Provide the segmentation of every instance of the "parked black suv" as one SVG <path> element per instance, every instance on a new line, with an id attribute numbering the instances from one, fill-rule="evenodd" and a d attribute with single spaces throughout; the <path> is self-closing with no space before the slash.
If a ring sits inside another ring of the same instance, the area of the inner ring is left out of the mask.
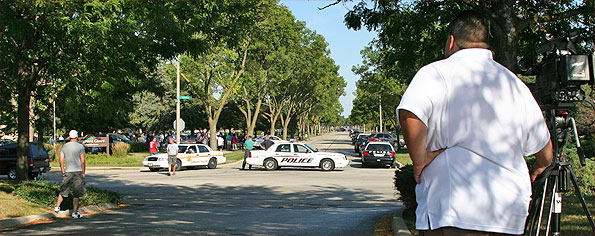
<path id="1" fill-rule="evenodd" d="M 40 142 L 30 142 L 29 145 L 30 149 L 29 158 L 28 165 L 29 163 L 29 178 L 33 179 L 41 174 L 49 171 L 51 167 L 50 168 L 50 163 L 49 156 L 42 143 Z M 16 175 L 17 143 L 12 143 L 8 144 L 0 145 L 0 175 L 5 174 L 7 175 L 9 179 L 15 179 Z"/>

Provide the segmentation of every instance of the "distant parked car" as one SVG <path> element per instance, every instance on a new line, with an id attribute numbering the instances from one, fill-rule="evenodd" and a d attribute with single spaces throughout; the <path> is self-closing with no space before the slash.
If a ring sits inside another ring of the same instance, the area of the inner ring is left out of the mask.
<path id="1" fill-rule="evenodd" d="M 400 143 L 399 138 L 397 135 L 390 133 L 372 133 L 374 134 L 370 135 L 369 140 L 372 142 L 376 141 L 379 142 L 388 142 L 394 146 L 392 147 L 397 147 L 397 150 L 400 146 Z"/>
<path id="2" fill-rule="evenodd" d="M 42 143 L 40 142 L 29 142 L 29 155 L 28 160 L 29 174 L 29 178 L 31 179 L 35 178 L 41 174 L 47 172 L 51 169 L 50 164 L 49 156 Z M 0 146 L 0 174 L 6 174 L 9 179 L 16 179 L 17 175 L 16 174 L 17 147 L 17 143 L 8 143 Z"/>
<path id="3" fill-rule="evenodd" d="M 196 136 L 194 135 L 181 135 L 182 138 L 181 143 L 196 143 Z"/>
<path id="4" fill-rule="evenodd" d="M 370 135 L 371 134 L 366 134 L 360 133 L 354 145 L 354 148 L 356 153 L 360 153 L 361 149 L 364 147 L 367 142 Z"/>
<path id="5" fill-rule="evenodd" d="M 260 149 L 260 146 L 261 144 L 264 140 L 264 136 L 258 136 L 253 140 L 254 142 L 254 148 L 256 149 Z M 276 136 L 269 136 L 269 140 L 273 141 L 273 143 L 278 143 L 280 141 L 286 141 Z"/>
<path id="6" fill-rule="evenodd" d="M 396 163 L 395 162 L 395 158 L 396 154 L 394 148 L 390 143 L 386 142 L 369 142 L 362 151 L 362 156 L 361 160 L 362 164 L 362 167 L 366 167 L 374 165 L 379 166 L 388 166 L 394 168 Z"/>

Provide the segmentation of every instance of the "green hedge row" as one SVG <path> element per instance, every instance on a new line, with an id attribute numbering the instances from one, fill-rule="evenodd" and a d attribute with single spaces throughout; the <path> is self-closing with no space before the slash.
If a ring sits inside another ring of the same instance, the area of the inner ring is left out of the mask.
<path id="1" fill-rule="evenodd" d="M 22 198 L 28 201 L 36 203 L 45 206 L 52 207 L 56 203 L 57 197 L 60 191 L 60 185 L 58 184 L 30 181 L 25 181 L 17 184 L 12 194 Z M 102 189 L 91 186 L 87 186 L 87 191 L 84 197 L 80 198 L 79 202 L 79 206 L 84 206 L 95 205 L 105 203 L 113 203 L 118 204 L 122 202 L 122 195 L 117 192 Z M 69 197 L 64 200 L 61 206 L 62 209 L 72 209 L 72 198 Z"/>

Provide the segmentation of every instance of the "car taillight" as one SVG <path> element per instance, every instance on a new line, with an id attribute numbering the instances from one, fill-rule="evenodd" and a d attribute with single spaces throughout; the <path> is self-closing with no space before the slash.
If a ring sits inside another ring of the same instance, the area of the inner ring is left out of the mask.
<path id="1" fill-rule="evenodd" d="M 377 141 L 375 138 L 371 138 L 370 141 L 374 142 Z"/>
<path id="2" fill-rule="evenodd" d="M 251 153 L 250 151 L 248 157 L 251 157 L 252 156 Z"/>
<path id="3" fill-rule="evenodd" d="M 395 157 L 395 153 L 393 152 L 391 152 L 390 155 L 390 157 Z"/>
<path id="4" fill-rule="evenodd" d="M 31 165 L 33 165 L 33 160 L 31 158 L 29 161 L 30 166 Z"/>
<path id="5" fill-rule="evenodd" d="M 364 156 L 369 156 L 369 152 L 365 151 L 367 152 L 364 152 Z"/>

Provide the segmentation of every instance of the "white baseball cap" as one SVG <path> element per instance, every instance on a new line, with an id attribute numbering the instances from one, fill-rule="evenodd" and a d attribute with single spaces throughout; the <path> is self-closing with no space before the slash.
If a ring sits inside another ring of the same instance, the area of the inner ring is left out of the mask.
<path id="1" fill-rule="evenodd" d="M 75 130 L 71 130 L 69 133 L 69 138 L 74 139 L 74 138 L 78 138 L 78 132 Z"/>

